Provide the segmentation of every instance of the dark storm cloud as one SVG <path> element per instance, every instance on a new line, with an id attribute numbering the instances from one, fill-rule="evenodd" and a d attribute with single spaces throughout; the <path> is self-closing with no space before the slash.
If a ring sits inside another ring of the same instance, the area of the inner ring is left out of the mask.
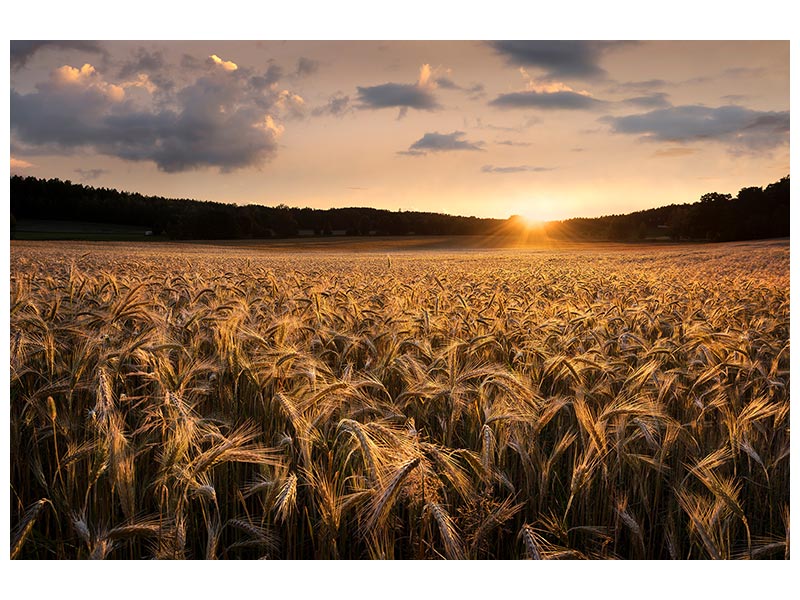
<path id="1" fill-rule="evenodd" d="M 537 67 L 545 71 L 547 77 L 553 79 L 580 78 L 599 78 L 604 76 L 605 72 L 598 64 L 602 56 L 608 51 L 627 42 L 593 41 L 507 41 L 490 42 L 491 46 L 499 53 L 505 57 L 508 63 L 516 66 Z"/>
<path id="2" fill-rule="evenodd" d="M 510 166 L 502 167 L 489 165 L 485 165 L 481 168 L 481 172 L 487 173 L 506 174 L 525 172 L 545 172 L 554 170 L 553 168 L 533 166 L 528 165 Z"/>
<path id="3" fill-rule="evenodd" d="M 259 166 L 276 155 L 280 128 L 268 115 L 282 114 L 290 109 L 291 97 L 282 92 L 256 95 L 247 84 L 247 78 L 223 71 L 213 72 L 199 78 L 176 93 L 171 105 L 155 105 L 149 110 L 142 109 L 125 99 L 122 89 L 106 82 L 94 71 L 77 76 L 77 69 L 69 76 L 55 74 L 50 81 L 38 84 L 34 93 L 21 94 L 12 89 L 10 102 L 12 139 L 30 153 L 53 151 L 70 152 L 89 149 L 99 153 L 133 161 L 153 161 L 161 171 L 176 172 L 211 167 L 227 172 L 246 167 Z M 269 105 L 269 113 L 262 107 Z"/>
<path id="4" fill-rule="evenodd" d="M 585 110 L 598 107 L 606 103 L 589 96 L 570 91 L 545 92 L 529 91 L 502 94 L 488 103 L 491 105 L 500 108 L 537 108 L 549 110 L 563 109 L 568 110 Z"/>
<path id="5" fill-rule="evenodd" d="M 788 143 L 789 129 L 789 111 L 769 112 L 751 110 L 740 106 L 730 105 L 715 108 L 697 105 L 686 105 L 651 111 L 646 113 L 619 117 L 605 117 L 601 120 L 610 124 L 614 133 L 641 135 L 644 139 L 662 142 L 687 142 L 709 140 L 728 144 L 732 150 L 754 150 L 775 147 Z"/>
<path id="6" fill-rule="evenodd" d="M 319 61 L 304 57 L 300 57 L 297 62 L 295 74 L 298 77 L 304 77 L 316 73 L 319 69 L 320 64 Z"/>
<path id="7" fill-rule="evenodd" d="M 424 134 L 423 137 L 412 144 L 407 151 L 400 152 L 400 154 L 411 155 L 423 155 L 429 152 L 472 151 L 483 151 L 484 141 L 471 142 L 462 138 L 466 134 L 461 131 L 455 131 L 448 134 L 444 134 L 437 132 L 429 132 Z"/>
<path id="8" fill-rule="evenodd" d="M 361 108 L 373 109 L 388 108 L 413 108 L 419 110 L 435 110 L 441 108 L 430 89 L 414 84 L 385 83 L 381 85 L 366 87 L 357 86 L 359 103 Z"/>
<path id="9" fill-rule="evenodd" d="M 668 99 L 669 94 L 662 92 L 658 92 L 647 95 L 634 97 L 623 100 L 624 103 L 644 108 L 665 108 L 671 106 L 671 104 Z"/>
<path id="10" fill-rule="evenodd" d="M 340 116 L 352 111 L 352 107 L 349 96 L 344 95 L 340 92 L 338 92 L 331 96 L 326 104 L 322 106 L 314 108 L 312 111 L 312 116 L 321 116 L 325 115 Z"/>
<path id="11" fill-rule="evenodd" d="M 25 40 L 13 41 L 10 42 L 10 59 L 12 69 L 18 69 L 22 67 L 38 52 L 44 49 L 52 49 L 61 51 L 68 50 L 75 50 L 104 55 L 105 51 L 101 47 L 98 42 L 92 41 L 60 40 L 47 41 L 39 40 Z"/>

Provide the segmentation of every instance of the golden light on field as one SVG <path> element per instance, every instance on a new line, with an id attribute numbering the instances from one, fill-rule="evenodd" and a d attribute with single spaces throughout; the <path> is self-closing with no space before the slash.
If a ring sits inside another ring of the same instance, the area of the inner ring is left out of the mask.
<path id="1" fill-rule="evenodd" d="M 789 241 L 615 249 L 586 245 L 567 251 L 534 250 L 402 252 L 327 253 L 196 245 L 43 243 L 11 241 L 10 352 L 11 558 L 225 558 L 676 559 L 789 558 Z"/>

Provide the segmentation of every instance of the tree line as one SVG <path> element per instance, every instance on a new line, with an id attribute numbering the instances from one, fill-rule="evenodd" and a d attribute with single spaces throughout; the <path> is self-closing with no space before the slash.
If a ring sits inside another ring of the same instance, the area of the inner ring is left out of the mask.
<path id="1" fill-rule="evenodd" d="M 572 219 L 547 223 L 535 231 L 527 231 L 519 218 L 497 219 L 456 216 L 432 212 L 394 211 L 371 208 L 342 208 L 320 209 L 255 205 L 240 205 L 185 199 L 174 199 L 82 185 L 56 179 L 12 176 L 10 189 L 11 228 L 17 219 L 71 220 L 137 226 L 174 239 L 236 239 L 345 234 L 350 235 L 545 235 L 552 238 L 594 241 L 630 241 L 652 239 L 726 241 L 789 236 L 789 176 L 764 187 L 744 187 L 734 198 L 730 194 L 706 193 L 695 203 L 665 206 L 622 215 Z"/>
<path id="2" fill-rule="evenodd" d="M 715 192 L 703 194 L 697 202 L 684 204 L 673 204 L 623 215 L 614 215 L 595 218 L 579 218 L 549 223 L 545 227 L 546 235 L 556 238 L 575 238 L 591 240 L 631 241 L 662 237 L 668 237 L 673 240 L 731 241 L 780 237 L 788 237 L 790 233 L 790 180 L 789 175 L 764 187 L 744 187 L 734 196 Z"/>
<path id="3" fill-rule="evenodd" d="M 245 206 L 216 202 L 148 196 L 105 188 L 98 188 L 55 179 L 13 176 L 11 180 L 11 213 L 16 218 L 84 221 L 139 226 L 174 239 L 229 239 L 287 237 L 302 235 L 331 235 L 335 233 L 351 235 L 402 235 L 413 234 L 479 235 L 503 222 L 499 219 L 485 219 L 424 212 L 393 211 L 370 208 L 338 208 L 326 209 L 296 208 L 280 204 L 276 206 L 250 205 Z"/>

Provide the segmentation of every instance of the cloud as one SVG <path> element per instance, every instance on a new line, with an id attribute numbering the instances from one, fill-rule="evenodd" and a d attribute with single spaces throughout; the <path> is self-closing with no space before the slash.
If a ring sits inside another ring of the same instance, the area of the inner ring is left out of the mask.
<path id="1" fill-rule="evenodd" d="M 596 99 L 586 90 L 576 90 L 561 81 L 538 80 L 530 75 L 524 67 L 519 67 L 519 73 L 525 81 L 525 91 L 501 94 L 488 104 L 501 108 L 537 108 L 549 110 L 557 109 L 578 110 L 590 109 L 606 103 Z"/>
<path id="2" fill-rule="evenodd" d="M 287 90 L 256 90 L 250 84 L 250 77 L 233 68 L 234 63 L 216 57 L 220 60 L 209 59 L 213 67 L 162 101 L 131 102 L 123 85 L 107 81 L 89 63 L 79 69 L 66 65 L 52 72 L 49 80 L 38 84 L 34 92 L 22 94 L 12 89 L 10 102 L 12 143 L 28 153 L 91 151 L 131 161 L 151 161 L 165 173 L 217 167 L 222 172 L 262 165 L 276 155 L 283 126 L 278 119 L 301 115 L 304 109 L 303 98 Z"/>
<path id="3" fill-rule="evenodd" d="M 448 134 L 444 134 L 437 132 L 429 132 L 424 134 L 423 137 L 412 144 L 407 151 L 400 152 L 400 154 L 415 156 L 423 155 L 429 152 L 472 151 L 483 151 L 484 141 L 471 142 L 461 138 L 466 134 L 461 131 L 455 131 Z"/>
<path id="4" fill-rule="evenodd" d="M 492 124 L 488 123 L 484 124 L 482 118 L 476 118 L 473 127 L 476 129 L 486 129 L 496 131 L 521 133 L 534 126 L 542 123 L 542 119 L 537 116 L 528 116 L 523 122 L 517 125 L 513 125 L 509 126 Z M 464 126 L 465 128 L 469 126 L 469 121 L 465 116 L 464 121 Z"/>
<path id="5" fill-rule="evenodd" d="M 471 99 L 478 99 L 486 95 L 485 90 L 485 85 L 478 83 L 476 83 L 465 89 L 465 90 Z"/>
<path id="6" fill-rule="evenodd" d="M 434 79 L 437 88 L 448 90 L 454 90 L 463 92 L 467 95 L 469 99 L 475 100 L 485 96 L 485 85 L 478 83 L 474 83 L 467 87 L 462 86 L 454 82 L 453 80 L 446 76 L 441 76 Z"/>
<path id="7" fill-rule="evenodd" d="M 723 77 L 754 79 L 763 78 L 769 71 L 764 67 L 733 67 L 725 70 L 722 74 Z"/>
<path id="8" fill-rule="evenodd" d="M 297 68 L 296 66 L 295 76 L 300 77 L 310 76 L 318 71 L 320 65 L 319 61 L 304 57 L 300 57 L 297 62 Z"/>
<path id="9" fill-rule="evenodd" d="M 695 148 L 679 147 L 670 147 L 672 148 L 661 149 L 653 153 L 652 157 L 657 158 L 671 158 L 691 155 L 696 153 L 699 151 Z"/>
<path id="10" fill-rule="evenodd" d="M 548 110 L 562 109 L 567 110 L 586 110 L 602 106 L 605 102 L 577 92 L 571 91 L 541 92 L 535 91 L 524 91 L 501 94 L 488 104 L 500 108 L 536 108 Z"/>
<path id="11" fill-rule="evenodd" d="M 498 41 L 490 43 L 494 50 L 505 57 L 509 64 L 526 67 L 535 67 L 544 71 L 547 78 L 553 79 L 576 78 L 584 78 L 593 79 L 605 76 L 605 72 L 598 64 L 602 56 L 607 52 L 621 46 L 627 42 L 595 41 Z"/>
<path id="12" fill-rule="evenodd" d="M 329 97 L 328 101 L 324 106 L 317 107 L 312 110 L 312 115 L 317 116 L 331 115 L 332 116 L 341 116 L 351 111 L 352 107 L 349 96 L 344 95 L 340 92 L 337 93 Z"/>
<path id="13" fill-rule="evenodd" d="M 159 51 L 150 52 L 145 47 L 139 47 L 134 53 L 132 58 L 124 62 L 119 70 L 118 77 L 126 79 L 141 73 L 146 73 L 150 74 L 158 72 L 165 68 L 165 63 L 163 53 Z"/>
<path id="14" fill-rule="evenodd" d="M 431 79 L 431 67 L 425 63 L 420 70 L 420 75 L 417 82 L 413 84 L 387 83 L 375 86 L 363 87 L 357 86 L 359 108 L 366 109 L 397 108 L 401 109 L 400 117 L 404 115 L 406 110 L 410 108 L 431 111 L 441 108 L 433 94 L 436 84 Z"/>
<path id="15" fill-rule="evenodd" d="M 154 83 L 149 75 L 145 73 L 139 73 L 135 79 L 123 82 L 119 85 L 124 89 L 137 88 L 141 88 L 145 90 L 150 94 L 154 93 L 158 90 L 158 86 Z"/>
<path id="16" fill-rule="evenodd" d="M 26 169 L 35 166 L 34 164 L 24 160 L 15 158 L 10 156 L 10 167 L 11 171 Z"/>
<path id="17" fill-rule="evenodd" d="M 715 76 L 703 75 L 705 76 L 699 76 L 687 79 L 678 83 L 681 85 L 691 85 L 704 84 L 712 81 L 717 78 Z"/>
<path id="18" fill-rule="evenodd" d="M 306 114 L 307 107 L 304 100 L 300 95 L 287 90 L 281 90 L 273 100 L 271 104 L 284 112 L 287 117 L 297 119 L 303 118 Z"/>
<path id="19" fill-rule="evenodd" d="M 753 84 L 758 84 L 760 80 L 767 76 L 770 71 L 765 67 L 731 67 L 717 73 L 689 78 L 678 83 L 682 85 L 689 85 L 704 84 L 721 79 L 730 79 L 747 80 Z"/>
<path id="20" fill-rule="evenodd" d="M 161 51 L 150 51 L 143 47 L 139 47 L 128 60 L 122 63 L 118 71 L 118 78 L 129 80 L 122 87 L 144 87 L 150 94 L 158 90 L 168 92 L 174 88 L 175 83 L 167 74 L 167 64 Z"/>
<path id="21" fill-rule="evenodd" d="M 748 95 L 736 94 L 726 95 L 721 97 L 720 99 L 730 104 L 735 104 L 740 103 L 747 100 L 752 97 Z"/>
<path id="22" fill-rule="evenodd" d="M 447 77 L 439 77 L 435 79 L 436 86 L 442 89 L 455 90 L 459 90 L 464 89 L 460 86 Z"/>
<path id="23" fill-rule="evenodd" d="M 224 60 L 215 54 L 213 54 L 208 57 L 208 60 L 212 63 L 220 67 L 226 71 L 234 71 L 238 70 L 238 65 L 231 61 Z"/>
<path id="24" fill-rule="evenodd" d="M 357 87 L 358 97 L 362 108 L 376 109 L 397 107 L 404 108 L 412 108 L 420 110 L 436 110 L 440 107 L 433 94 L 428 90 L 419 88 L 415 85 L 389 83 L 381 85 L 368 87 Z"/>
<path id="25" fill-rule="evenodd" d="M 94 180 L 109 172 L 108 170 L 98 168 L 96 169 L 81 169 L 79 168 L 74 170 L 74 172 L 80 175 L 82 179 L 87 180 Z"/>
<path id="26" fill-rule="evenodd" d="M 772 148 L 788 143 L 789 129 L 789 112 L 757 111 L 734 105 L 728 105 L 715 108 L 698 105 L 685 105 L 656 110 L 641 114 L 618 117 L 605 117 L 600 120 L 610 124 L 614 133 L 640 135 L 646 140 L 661 142 L 682 142 L 713 141 L 727 144 L 733 151 L 742 150 L 749 151 Z"/>
<path id="27" fill-rule="evenodd" d="M 510 140 L 498 140 L 494 143 L 501 145 L 514 146 L 527 147 L 532 145 L 528 142 L 522 142 Z"/>
<path id="28" fill-rule="evenodd" d="M 279 65 L 272 63 L 263 74 L 251 77 L 250 84 L 255 88 L 259 90 L 270 87 L 278 82 L 283 76 L 283 70 Z"/>
<path id="29" fill-rule="evenodd" d="M 199 70 L 203 69 L 203 61 L 189 54 L 183 54 L 181 59 L 180 66 L 183 70 Z"/>
<path id="30" fill-rule="evenodd" d="M 488 173 L 507 174 L 525 172 L 545 172 L 555 170 L 552 168 L 526 165 L 499 167 L 489 165 L 485 165 L 481 168 L 481 172 Z"/>
<path id="31" fill-rule="evenodd" d="M 625 93 L 638 93 L 645 94 L 669 85 L 669 81 L 662 79 L 649 79 L 651 80 L 646 80 L 623 82 L 617 82 L 612 85 L 609 91 Z"/>
<path id="32" fill-rule="evenodd" d="M 124 96 L 124 87 L 104 81 L 92 65 L 87 63 L 80 68 L 65 65 L 51 72 L 50 82 L 37 86 L 40 90 L 49 91 L 82 90 L 87 90 L 107 99 L 112 102 L 117 102 L 122 100 Z"/>
<path id="33" fill-rule="evenodd" d="M 98 42 L 92 41 L 64 40 L 42 41 L 44 40 L 12 40 L 10 43 L 10 60 L 12 69 L 18 69 L 24 66 L 37 53 L 42 50 L 51 49 L 60 51 L 75 50 L 91 53 L 105 55 L 105 51 L 101 47 Z"/>
<path id="34" fill-rule="evenodd" d="M 624 103 L 644 108 L 663 108 L 671 106 L 671 104 L 668 99 L 669 94 L 662 92 L 657 92 L 646 95 L 634 97 L 623 100 Z"/>
<path id="35" fill-rule="evenodd" d="M 431 78 L 433 74 L 432 68 L 428 63 L 421 65 L 418 79 L 417 86 L 421 88 L 431 88 L 435 87 L 435 83 L 431 83 Z"/>

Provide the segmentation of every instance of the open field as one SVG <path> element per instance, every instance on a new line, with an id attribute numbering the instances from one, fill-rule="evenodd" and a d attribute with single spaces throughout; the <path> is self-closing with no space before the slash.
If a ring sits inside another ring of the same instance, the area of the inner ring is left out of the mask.
<path id="1" fill-rule="evenodd" d="M 789 558 L 789 242 L 785 240 L 713 245 L 578 245 L 506 250 L 398 245 L 303 247 L 278 244 L 110 244 L 11 242 L 10 418 L 12 558 L 659 558 Z"/>

